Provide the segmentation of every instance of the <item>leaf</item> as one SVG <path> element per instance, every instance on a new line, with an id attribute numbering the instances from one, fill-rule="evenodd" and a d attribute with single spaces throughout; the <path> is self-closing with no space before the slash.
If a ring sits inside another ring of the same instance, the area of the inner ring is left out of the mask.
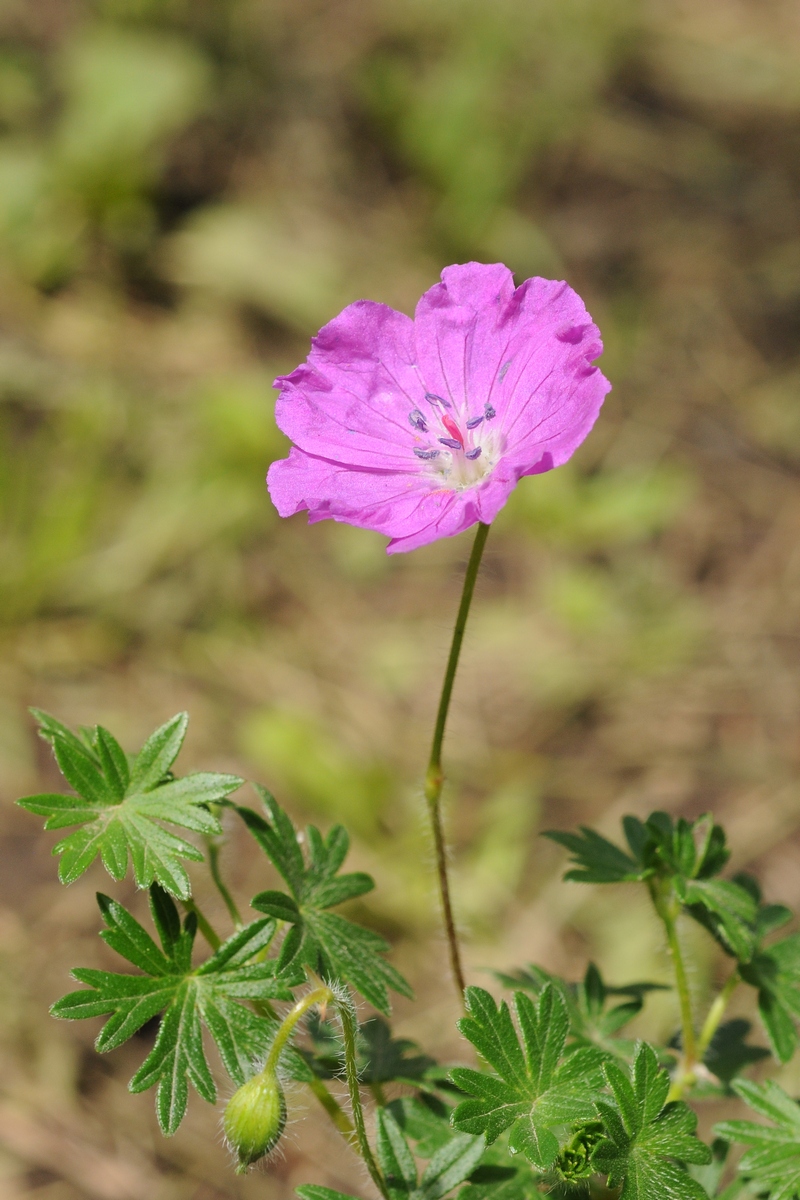
<path id="1" fill-rule="evenodd" d="M 258 1016 L 238 1001 L 293 998 L 288 985 L 299 981 L 276 975 L 276 960 L 252 961 L 274 936 L 274 921 L 262 917 L 237 932 L 200 966 L 192 969 L 191 957 L 197 922 L 191 913 L 182 927 L 174 903 L 165 891 L 153 884 L 150 895 L 152 916 L 161 941 L 161 948 L 123 906 L 104 895 L 97 896 L 106 929 L 100 935 L 109 946 L 144 973 L 137 976 L 92 969 L 75 969 L 72 976 L 87 987 L 64 996 L 51 1010 L 56 1017 L 80 1019 L 110 1014 L 95 1044 L 101 1053 L 118 1047 L 157 1014 L 164 1012 L 154 1047 L 132 1079 L 129 1088 L 136 1093 L 158 1084 L 156 1105 L 160 1126 L 167 1137 L 176 1131 L 185 1113 L 189 1083 L 212 1104 L 217 1094 L 202 1045 L 202 1026 L 209 1028 L 228 1074 L 238 1086 L 251 1075 L 253 1061 L 265 1055 L 278 1023 Z M 292 1051 L 285 1064 L 291 1073 L 306 1068 Z"/>
<path id="2" fill-rule="evenodd" d="M 485 1147 L 484 1138 L 450 1133 L 448 1141 L 436 1150 L 418 1181 L 416 1163 L 408 1142 L 392 1112 L 386 1108 L 379 1108 L 376 1117 L 376 1147 L 377 1159 L 388 1188 L 391 1200 L 438 1200 L 464 1181 L 478 1165 Z"/>
<path id="3" fill-rule="evenodd" d="M 452 1081 L 471 1098 L 459 1103 L 451 1119 L 455 1128 L 473 1134 L 483 1133 L 490 1145 L 510 1126 L 509 1148 L 514 1152 L 522 1152 L 537 1168 L 548 1169 L 557 1157 L 561 1144 L 553 1129 L 572 1126 L 595 1118 L 594 1100 L 602 1081 L 601 1066 L 606 1056 L 595 1047 L 579 1047 L 565 1053 L 570 1021 L 564 997 L 550 982 L 543 988 L 537 1004 L 522 992 L 514 993 L 513 1004 L 520 1032 L 516 1031 L 509 1008 L 504 1001 L 498 1009 L 489 993 L 475 986 L 467 989 L 465 997 L 469 1015 L 458 1023 L 459 1028 L 495 1073 L 491 1074 L 467 1068 L 455 1068 L 451 1073 Z"/>
<path id="4" fill-rule="evenodd" d="M 714 1128 L 718 1137 L 750 1147 L 739 1162 L 738 1168 L 745 1178 L 754 1181 L 759 1188 L 767 1188 L 770 1200 L 793 1200 L 800 1192 L 800 1105 L 789 1097 L 776 1083 L 770 1081 L 760 1084 L 748 1081 L 738 1081 L 732 1085 L 738 1095 L 757 1113 L 773 1123 L 765 1125 L 743 1120 L 724 1121 Z"/>
<path id="5" fill-rule="evenodd" d="M 758 910 L 757 903 L 749 892 L 735 882 L 717 879 L 709 880 L 692 880 L 679 883 L 678 895 L 688 912 L 711 932 L 724 948 L 740 961 L 747 961 L 753 954 L 757 941 L 755 927 Z"/>
<path id="6" fill-rule="evenodd" d="M 582 826 L 580 834 L 555 831 L 543 831 L 544 836 L 569 850 L 575 867 L 565 873 L 564 878 L 568 880 L 587 883 L 611 883 L 641 880 L 644 876 L 641 865 L 617 846 L 588 827 Z"/>
<path id="7" fill-rule="evenodd" d="M 583 981 L 575 984 L 567 982 L 533 965 L 510 974 L 494 972 L 496 978 L 509 989 L 520 988 L 537 996 L 548 982 L 560 990 L 568 1009 L 571 1035 L 582 1042 L 595 1044 L 615 1055 L 623 1054 L 631 1044 L 620 1041 L 613 1036 L 642 1010 L 645 998 L 650 992 L 669 989 L 665 985 L 646 982 L 637 982 L 621 986 L 613 986 L 606 983 L 595 964 L 589 963 Z M 610 1005 L 609 1001 L 622 997 L 622 1003 Z"/>
<path id="8" fill-rule="evenodd" d="M 728 1084 L 746 1067 L 769 1056 L 769 1051 L 762 1047 L 747 1044 L 746 1039 L 751 1029 L 751 1023 L 745 1019 L 737 1018 L 721 1024 L 717 1030 L 703 1058 L 704 1065 L 723 1083 Z"/>
<path id="9" fill-rule="evenodd" d="M 795 933 L 758 951 L 748 963 L 740 965 L 739 971 L 744 981 L 758 989 L 758 1003 L 759 1013 L 775 1057 L 782 1063 L 788 1062 L 798 1045 L 796 1022 L 800 1020 L 800 934 Z"/>
<path id="10" fill-rule="evenodd" d="M 301 1197 L 301 1200 L 358 1200 L 350 1194 L 345 1194 L 321 1185 L 303 1185 L 295 1189 L 296 1194 Z"/>
<path id="11" fill-rule="evenodd" d="M 410 997 L 413 993 L 402 975 L 382 957 L 390 948 L 383 937 L 327 910 L 333 906 L 366 893 L 374 887 L 373 879 L 365 873 L 337 874 L 349 850 L 349 837 L 342 826 L 333 827 L 325 839 L 313 825 L 307 828 L 308 864 L 303 855 L 294 825 L 269 792 L 258 787 L 269 820 L 247 807 L 237 807 L 237 811 L 288 886 L 290 894 L 274 891 L 260 892 L 252 901 L 253 908 L 292 925 L 282 947 L 281 960 L 284 964 L 295 959 L 329 981 L 341 981 L 350 985 L 380 1012 L 388 1014 L 390 1010 L 388 987 Z"/>
<path id="12" fill-rule="evenodd" d="M 47 818 L 45 829 L 58 829 L 78 825 L 83 827 L 63 838 L 53 850 L 60 855 L 59 878 L 69 885 L 83 874 L 99 854 L 109 874 L 117 881 L 125 876 L 130 858 L 137 887 L 149 887 L 154 881 L 182 900 L 190 896 L 190 882 L 181 859 L 202 861 L 203 855 L 193 845 L 163 828 L 163 822 L 206 835 L 218 834 L 222 827 L 206 805 L 221 800 L 244 783 L 236 776 L 212 773 L 196 773 L 177 779 L 166 776 L 182 744 L 188 717 L 181 713 L 152 734 L 130 768 L 125 753 L 110 733 L 99 725 L 93 732 L 89 746 L 49 715 L 33 710 L 39 720 L 41 735 L 51 744 L 61 772 L 78 795 L 43 794 L 24 798 L 17 802 L 27 810 Z"/>
<path id="13" fill-rule="evenodd" d="M 701 1165 L 711 1161 L 710 1150 L 695 1135 L 697 1117 L 683 1102 L 665 1104 L 670 1086 L 668 1073 L 660 1068 L 655 1052 L 646 1044 L 641 1044 L 633 1064 L 630 1078 L 614 1063 L 608 1063 L 603 1067 L 614 1102 L 602 1098 L 597 1100 L 597 1108 L 606 1128 L 606 1138 L 596 1149 L 593 1160 L 595 1168 L 608 1176 L 608 1187 L 622 1186 L 619 1200 L 707 1200 L 707 1192 L 676 1161 Z"/>

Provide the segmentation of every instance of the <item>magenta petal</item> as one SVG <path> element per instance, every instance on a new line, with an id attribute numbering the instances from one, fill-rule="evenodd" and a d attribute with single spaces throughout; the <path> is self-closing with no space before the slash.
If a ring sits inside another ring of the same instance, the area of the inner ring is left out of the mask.
<path id="1" fill-rule="evenodd" d="M 349 306 L 314 337 L 308 361 L 287 376 L 275 380 L 282 391 L 276 405 L 276 421 L 284 433 L 304 451 L 361 467 L 381 469 L 414 469 L 413 446 L 421 441 L 408 418 L 422 400 L 425 392 L 414 364 L 413 323 L 410 318 L 383 305 L 364 300 Z"/>

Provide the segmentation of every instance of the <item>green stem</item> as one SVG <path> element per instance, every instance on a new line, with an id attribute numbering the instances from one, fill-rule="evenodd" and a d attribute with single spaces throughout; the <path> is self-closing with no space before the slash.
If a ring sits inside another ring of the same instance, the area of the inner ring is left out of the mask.
<path id="1" fill-rule="evenodd" d="M 212 839 L 208 839 L 206 844 L 208 849 L 210 872 L 213 880 L 223 900 L 236 929 L 240 930 L 244 924 L 236 904 L 221 875 L 219 865 L 220 845 Z"/>
<path id="2" fill-rule="evenodd" d="M 698 1061 L 702 1061 L 726 1011 L 732 996 L 741 980 L 737 969 L 729 978 L 714 1001 L 710 1008 L 700 1034 L 697 1045 Z"/>
<path id="3" fill-rule="evenodd" d="M 672 960 L 679 1001 L 681 1021 L 682 1054 L 679 1069 L 670 1091 L 668 1099 L 675 1100 L 681 1097 L 685 1088 L 694 1082 L 698 1055 L 693 1019 L 691 995 L 677 927 L 680 905 L 671 890 L 665 895 L 663 891 L 659 891 L 657 882 L 651 881 L 649 885 L 655 908 L 665 927 L 669 949 Z"/>
<path id="4" fill-rule="evenodd" d="M 336 1001 L 342 1028 L 345 1056 L 345 1070 L 358 1146 L 372 1180 L 385 1200 L 389 1200 L 388 1188 L 375 1160 L 367 1137 L 361 1101 L 356 1056 L 356 1037 L 357 1023 L 351 1003 L 346 999 Z"/>
<path id="5" fill-rule="evenodd" d="M 325 1110 L 336 1128 L 352 1146 L 355 1142 L 355 1130 L 347 1115 L 335 1098 L 328 1090 L 321 1079 L 316 1078 L 307 1085 Z"/>
<path id="6" fill-rule="evenodd" d="M 457 932 L 451 902 L 447 862 L 447 853 L 441 811 L 441 798 L 444 781 L 442 766 L 442 749 L 450 702 L 466 625 L 476 581 L 489 528 L 489 524 L 479 523 L 466 572 L 439 703 L 425 783 L 425 793 L 434 841 L 439 888 L 449 952 L 451 970 L 459 995 L 463 1002 L 465 983 Z"/>
<path id="7" fill-rule="evenodd" d="M 182 902 L 186 911 L 194 914 L 197 920 L 198 928 L 210 946 L 215 951 L 220 948 L 221 940 L 194 900 L 190 898 Z"/>
<path id="8" fill-rule="evenodd" d="M 323 1006 L 334 1001 L 334 996 L 330 989 L 324 985 L 314 989 L 298 1000 L 283 1020 L 279 1028 L 271 1047 L 262 1073 L 267 1075 L 276 1071 L 280 1056 L 288 1041 L 298 1021 L 314 1006 Z"/>

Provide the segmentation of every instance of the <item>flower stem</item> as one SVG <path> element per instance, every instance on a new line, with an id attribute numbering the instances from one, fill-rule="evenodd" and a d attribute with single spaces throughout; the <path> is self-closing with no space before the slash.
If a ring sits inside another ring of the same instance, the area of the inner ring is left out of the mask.
<path id="1" fill-rule="evenodd" d="M 186 911 L 194 914 L 197 920 L 197 927 L 214 952 L 221 946 L 221 940 L 199 907 L 193 899 L 190 898 L 182 902 Z"/>
<path id="2" fill-rule="evenodd" d="M 314 1006 L 324 1006 L 334 1000 L 333 994 L 327 986 L 323 985 L 312 990 L 297 1001 L 283 1020 L 277 1032 L 271 1047 L 262 1072 L 268 1074 L 276 1070 L 280 1056 L 288 1041 L 298 1021 Z"/>
<path id="3" fill-rule="evenodd" d="M 463 999 L 465 983 L 457 932 L 451 902 L 447 862 L 447 853 L 441 811 L 441 798 L 444 781 L 442 766 L 442 749 L 450 702 L 466 625 L 479 568 L 489 528 L 489 524 L 479 523 L 464 580 L 462 595 L 457 615 L 435 724 L 430 758 L 425 781 L 425 793 L 434 841 L 439 888 L 449 952 L 452 975 L 460 998 Z"/>
<path id="4" fill-rule="evenodd" d="M 243 922 L 236 904 L 221 875 L 219 864 L 220 844 L 209 838 L 206 843 L 208 850 L 210 873 L 237 931 L 242 928 Z"/>
<path id="5" fill-rule="evenodd" d="M 700 1034 L 697 1045 L 697 1054 L 701 1062 L 721 1022 L 734 991 L 741 981 L 738 970 L 735 970 L 729 978 L 714 1001 L 710 1008 Z"/>
<path id="6" fill-rule="evenodd" d="M 371 1178 L 385 1200 L 389 1200 L 389 1191 L 375 1160 L 367 1137 L 360 1094 L 356 1054 L 356 1017 L 351 1003 L 347 1000 L 336 1000 L 337 1008 L 342 1027 L 345 1056 L 345 1071 L 358 1146 Z"/>

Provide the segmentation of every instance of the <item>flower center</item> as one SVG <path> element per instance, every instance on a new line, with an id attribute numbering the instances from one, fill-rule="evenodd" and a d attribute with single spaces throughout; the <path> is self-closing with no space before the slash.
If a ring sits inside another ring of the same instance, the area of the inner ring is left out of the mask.
<path id="1" fill-rule="evenodd" d="M 496 464 L 501 452 L 499 431 L 489 427 L 496 414 L 495 409 L 487 401 L 482 414 L 466 417 L 460 423 L 447 410 L 452 408 L 450 401 L 432 393 L 426 393 L 425 398 L 430 409 L 430 416 L 415 407 L 409 414 L 409 422 L 418 434 L 419 444 L 412 449 L 415 456 L 429 465 L 428 472 L 438 485 L 458 490 L 475 486 L 488 476 Z"/>

